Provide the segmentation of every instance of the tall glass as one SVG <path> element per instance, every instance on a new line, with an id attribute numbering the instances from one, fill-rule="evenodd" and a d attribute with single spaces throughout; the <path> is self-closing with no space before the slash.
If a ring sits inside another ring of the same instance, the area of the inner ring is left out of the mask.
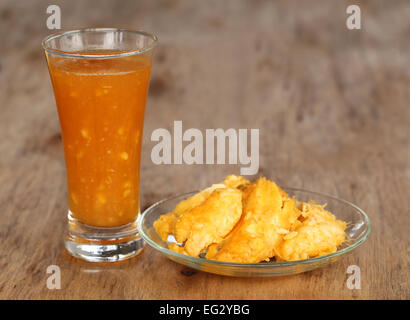
<path id="1" fill-rule="evenodd" d="M 65 245 L 67 249 L 73 256 L 95 262 L 124 260 L 138 254 L 144 245 L 137 231 L 137 220 L 139 216 L 139 198 L 140 158 L 144 116 L 152 62 L 152 52 L 157 40 L 155 36 L 144 32 L 116 29 L 84 29 L 54 34 L 43 40 L 43 45 L 53 86 L 59 117 L 64 148 L 67 175 L 69 207 L 68 214 L 68 233 Z"/>

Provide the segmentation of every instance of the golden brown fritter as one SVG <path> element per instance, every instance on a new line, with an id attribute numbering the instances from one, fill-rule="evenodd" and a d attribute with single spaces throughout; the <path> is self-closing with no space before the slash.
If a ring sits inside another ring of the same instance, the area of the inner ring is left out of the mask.
<path id="1" fill-rule="evenodd" d="M 169 235 L 173 233 L 174 228 L 177 217 L 174 213 L 175 212 L 171 212 L 160 216 L 153 224 L 154 228 L 159 235 L 163 241 L 167 241 Z"/>
<path id="2" fill-rule="evenodd" d="M 284 241 L 280 245 L 277 252 L 278 260 L 286 260 L 286 261 L 307 259 L 332 253 L 336 251 L 338 246 L 345 240 L 345 235 L 346 223 L 340 220 L 336 220 L 334 216 L 322 206 L 312 203 L 302 203 L 302 208 L 303 222 L 291 232 L 284 237 Z"/>
<path id="3" fill-rule="evenodd" d="M 215 190 L 208 199 L 198 206 L 181 214 L 177 220 L 174 227 L 174 234 L 175 238 L 178 243 L 184 243 L 184 251 L 191 256 L 197 256 L 211 244 L 219 242 L 231 231 L 240 218 L 242 213 L 242 195 L 240 190 L 229 188 Z"/>
<path id="4" fill-rule="evenodd" d="M 292 222 L 296 221 L 299 214 L 297 209 L 295 200 L 286 200 L 285 205 L 283 202 L 281 192 L 278 186 L 274 183 L 260 177 L 249 196 L 244 209 L 243 217 L 236 227 L 228 237 L 218 245 L 212 246 L 206 256 L 209 259 L 231 262 L 254 263 L 266 260 L 267 261 L 274 256 L 275 248 L 282 239 L 282 234 L 287 232 Z M 282 210 L 282 205 L 284 205 L 285 210 Z"/>
<path id="5" fill-rule="evenodd" d="M 153 224 L 154 228 L 160 236 L 163 241 L 167 241 L 169 235 L 173 234 L 176 221 L 181 214 L 196 207 L 201 204 L 207 199 L 208 199 L 212 192 L 217 189 L 226 188 L 225 184 L 215 184 L 209 187 L 194 195 L 178 203 L 172 212 L 162 215 Z"/>

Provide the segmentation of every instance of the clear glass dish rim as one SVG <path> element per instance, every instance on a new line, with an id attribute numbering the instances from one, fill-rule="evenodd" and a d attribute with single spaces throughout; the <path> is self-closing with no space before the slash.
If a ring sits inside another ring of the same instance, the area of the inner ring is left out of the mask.
<path id="1" fill-rule="evenodd" d="M 44 50 L 51 53 L 66 57 L 77 58 L 95 59 L 114 58 L 122 57 L 146 53 L 151 50 L 156 46 L 158 40 L 157 36 L 151 33 L 140 30 L 136 30 L 119 28 L 83 28 L 81 29 L 77 29 L 58 32 L 52 34 L 47 36 L 43 39 L 41 43 Z M 125 51 L 120 53 L 104 54 L 101 55 L 85 54 L 78 53 L 55 49 L 50 48 L 47 44 L 50 40 L 67 35 L 72 34 L 78 33 L 97 32 L 102 32 L 107 31 L 125 32 L 132 33 L 145 36 L 150 38 L 154 41 L 148 46 L 140 49 Z"/>
<path id="2" fill-rule="evenodd" d="M 339 201 L 350 206 L 360 213 L 365 219 L 367 228 L 366 233 L 353 243 L 346 247 L 328 255 L 302 260 L 281 262 L 267 263 L 242 263 L 226 262 L 193 257 L 178 253 L 159 245 L 154 241 L 143 231 L 142 224 L 146 215 L 151 211 L 163 203 L 177 198 L 191 195 L 200 191 L 193 191 L 186 193 L 177 195 L 160 200 L 144 210 L 138 223 L 138 230 L 143 239 L 151 246 L 155 249 L 165 254 L 197 264 L 202 264 L 207 263 L 222 266 L 230 267 L 265 268 L 279 268 L 288 266 L 292 266 L 304 264 L 310 264 L 323 261 L 346 254 L 357 248 L 366 241 L 370 234 L 372 227 L 371 222 L 365 211 L 356 205 L 346 200 L 325 194 L 298 188 L 284 187 L 283 189 L 296 192 L 305 192 Z"/>

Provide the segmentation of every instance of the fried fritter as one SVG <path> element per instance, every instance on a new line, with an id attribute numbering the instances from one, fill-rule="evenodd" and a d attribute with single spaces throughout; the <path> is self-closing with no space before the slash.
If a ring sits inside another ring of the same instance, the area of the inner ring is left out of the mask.
<path id="1" fill-rule="evenodd" d="M 205 258 L 216 260 L 231 262 L 254 263 L 266 260 L 267 261 L 274 256 L 275 248 L 282 239 L 282 234 L 287 232 L 292 223 L 296 221 L 300 213 L 297 207 L 295 199 L 287 199 L 283 202 L 281 191 L 276 184 L 261 177 L 256 183 L 248 197 L 242 218 L 236 227 L 228 237 L 219 244 L 211 246 Z"/>
<path id="2" fill-rule="evenodd" d="M 175 224 L 179 216 L 185 212 L 194 208 L 201 204 L 207 199 L 208 199 L 212 192 L 217 189 L 222 189 L 227 187 L 223 184 L 215 184 L 209 187 L 194 195 L 178 203 L 172 212 L 162 215 L 153 224 L 154 228 L 160 236 L 163 241 L 167 241 L 169 235 L 173 234 L 174 230 Z"/>
<path id="3" fill-rule="evenodd" d="M 301 203 L 303 221 L 295 230 L 286 235 L 283 242 L 279 246 L 276 259 L 289 261 L 306 259 L 320 256 L 332 253 L 336 251 L 338 246 L 345 240 L 345 235 L 346 223 L 335 218 L 329 211 L 325 210 L 323 206 L 312 203 Z"/>
<path id="4" fill-rule="evenodd" d="M 174 234 L 175 238 L 178 243 L 184 243 L 184 249 L 185 253 L 191 256 L 197 256 L 211 244 L 219 242 L 231 231 L 240 218 L 242 213 L 242 194 L 239 190 L 231 188 L 216 189 L 204 202 L 190 210 L 183 212 L 175 223 L 174 230 Z"/>
<path id="5" fill-rule="evenodd" d="M 173 213 L 175 212 L 171 212 L 160 216 L 153 224 L 154 228 L 159 235 L 163 241 L 167 241 L 169 235 L 173 233 L 174 228 L 177 218 L 177 216 Z"/>

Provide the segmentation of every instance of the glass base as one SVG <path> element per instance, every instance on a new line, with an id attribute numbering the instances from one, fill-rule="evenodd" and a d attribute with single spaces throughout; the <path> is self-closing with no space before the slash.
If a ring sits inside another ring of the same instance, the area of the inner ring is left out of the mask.
<path id="1" fill-rule="evenodd" d="M 144 243 L 137 230 L 137 222 L 138 218 L 134 221 L 126 225 L 118 227 L 95 227 L 83 224 L 73 217 L 69 210 L 68 216 L 69 224 L 67 237 L 65 243 L 65 247 L 72 256 L 91 262 L 112 262 L 125 260 L 134 257 L 140 253 L 144 245 Z"/>

